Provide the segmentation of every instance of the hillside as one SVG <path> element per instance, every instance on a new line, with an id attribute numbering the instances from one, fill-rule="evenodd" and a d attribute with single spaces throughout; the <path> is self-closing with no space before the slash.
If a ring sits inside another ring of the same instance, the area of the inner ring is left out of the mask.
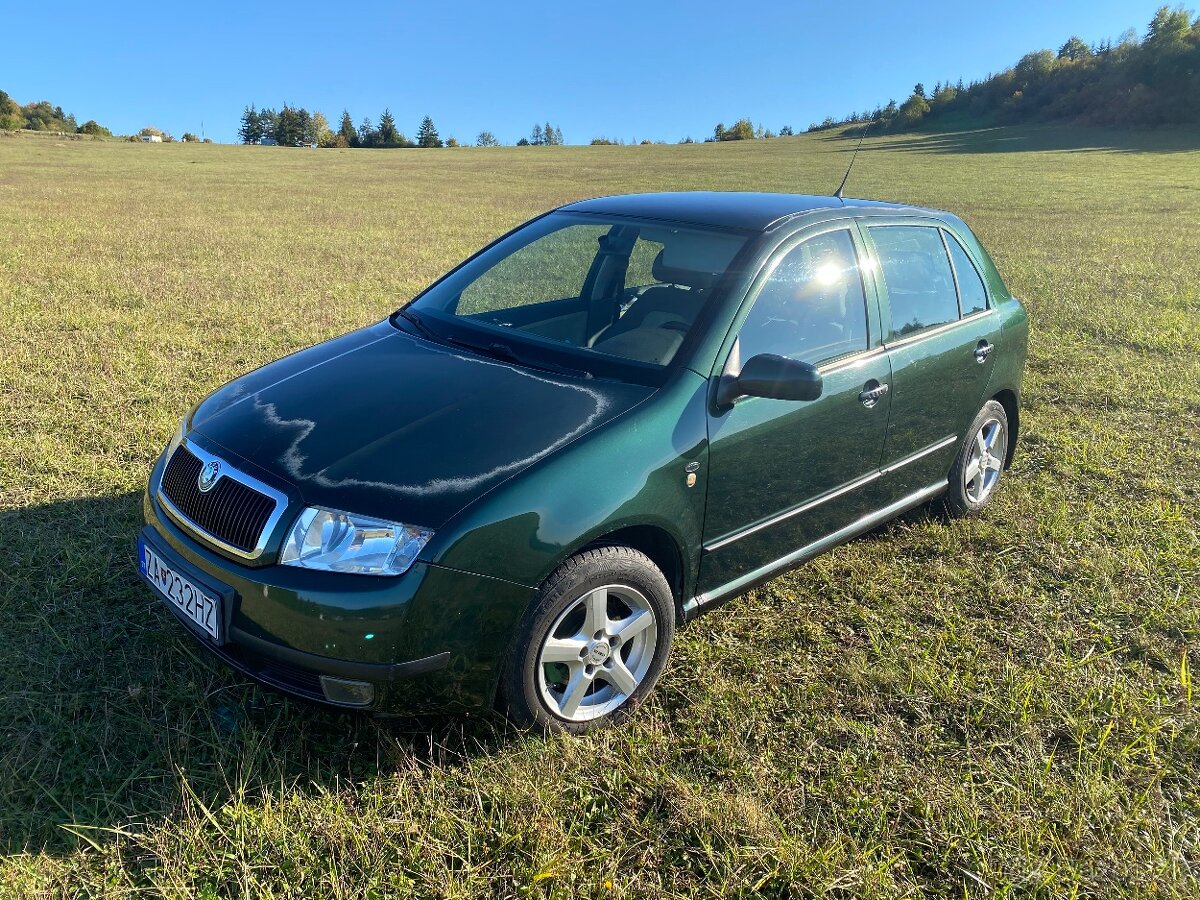
<path id="1" fill-rule="evenodd" d="M 1055 122 L 1099 126 L 1149 127 L 1200 123 L 1200 21 L 1189 9 L 1163 7 L 1158 10 L 1140 41 L 1132 32 L 1115 41 L 1104 40 L 1090 45 L 1077 36 L 1069 37 L 1056 52 L 1048 49 L 1027 53 L 1013 67 L 968 84 L 937 81 L 931 89 L 920 83 L 902 104 L 892 100 L 870 112 L 856 113 L 840 119 L 830 117 L 809 131 L 871 121 L 876 131 L 939 130 L 1033 122 Z"/>

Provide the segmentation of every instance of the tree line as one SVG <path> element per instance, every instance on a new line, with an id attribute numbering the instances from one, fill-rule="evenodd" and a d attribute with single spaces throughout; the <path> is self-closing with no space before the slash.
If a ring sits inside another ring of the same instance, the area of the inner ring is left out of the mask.
<path id="1" fill-rule="evenodd" d="M 4 91 L 0 89 L 0 129 L 9 131 L 26 130 L 85 134 L 99 136 L 111 136 L 111 131 L 94 120 L 90 120 L 80 125 L 73 114 L 66 113 L 61 106 L 56 106 L 45 100 L 31 103 L 22 106 Z"/>
<path id="2" fill-rule="evenodd" d="M 756 128 L 749 118 L 743 118 L 736 121 L 731 127 L 727 128 L 723 123 L 719 123 L 715 126 L 713 135 L 705 140 L 711 142 L 763 139 L 771 139 L 778 136 L 782 137 L 794 135 L 794 130 L 788 125 L 784 125 L 776 132 L 764 128 L 760 123 Z"/>
<path id="3" fill-rule="evenodd" d="M 253 104 L 244 107 L 238 130 L 239 140 L 245 144 L 265 144 L 287 146 L 309 146 L 339 148 L 427 148 L 458 147 L 461 143 L 452 135 L 443 140 L 431 116 L 424 116 L 412 140 L 399 130 L 394 115 L 386 107 L 377 122 L 365 117 L 357 126 L 348 110 L 343 110 L 337 130 L 332 129 L 325 115 L 285 103 L 278 111 L 272 108 L 259 109 Z M 518 146 L 545 145 L 563 145 L 564 139 L 561 128 L 548 123 L 534 125 L 529 138 L 520 138 Z M 491 131 L 478 132 L 474 142 L 477 147 L 496 147 L 502 144 Z"/>
<path id="4" fill-rule="evenodd" d="M 112 138 L 113 132 L 93 119 L 78 124 L 75 116 L 45 100 L 21 105 L 4 91 L 0 89 L 0 130 L 14 131 L 25 130 L 54 133 L 76 134 Z M 140 141 L 143 136 L 155 135 L 164 142 L 172 142 L 176 139 L 168 133 L 152 126 L 147 126 L 136 133 L 125 137 L 130 141 Z M 181 140 L 185 142 L 200 142 L 201 138 L 190 132 L 185 132 Z M 211 139 L 205 138 L 203 142 L 212 143 Z"/>
<path id="5" fill-rule="evenodd" d="M 517 141 L 517 146 L 560 146 L 564 144 L 564 138 L 561 129 L 547 121 L 544 126 L 535 123 L 528 138 L 522 138 Z"/>
<path id="6" fill-rule="evenodd" d="M 810 126 L 809 132 L 868 121 L 882 131 L 1030 122 L 1066 122 L 1089 125 L 1149 127 L 1200 122 L 1200 21 L 1189 9 L 1162 7 L 1157 10 L 1141 41 L 1131 29 L 1116 40 L 1089 44 L 1074 35 L 1055 51 L 1046 49 L 1026 54 L 1011 68 L 978 81 L 936 82 L 931 92 L 920 82 L 902 104 L 893 99 L 869 112 L 854 113 L 839 119 L 831 117 Z"/>

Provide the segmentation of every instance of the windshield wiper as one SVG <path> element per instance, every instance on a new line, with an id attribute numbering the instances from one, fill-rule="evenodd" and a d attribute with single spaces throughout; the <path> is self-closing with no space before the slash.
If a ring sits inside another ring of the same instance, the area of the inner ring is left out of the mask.
<path id="1" fill-rule="evenodd" d="M 423 322 L 414 314 L 409 312 L 407 309 L 402 309 L 397 314 L 413 325 L 422 335 L 433 340 L 440 340 L 440 338 Z"/>
<path id="2" fill-rule="evenodd" d="M 569 376 L 590 379 L 595 377 L 589 372 L 542 361 L 534 362 L 518 354 L 507 344 L 499 342 L 490 342 L 486 344 L 472 342 L 448 335 L 436 333 L 415 315 L 406 309 L 401 309 L 397 314 L 411 324 L 424 336 L 439 343 L 452 344 L 489 357 L 527 367 Z"/>
<path id="3" fill-rule="evenodd" d="M 447 336 L 443 339 L 465 348 L 492 358 L 531 368 L 569 376 L 590 379 L 595 377 L 589 372 L 546 362 L 541 360 L 533 361 L 516 353 L 508 344 L 497 342 L 490 342 L 486 344 L 479 344 Z"/>

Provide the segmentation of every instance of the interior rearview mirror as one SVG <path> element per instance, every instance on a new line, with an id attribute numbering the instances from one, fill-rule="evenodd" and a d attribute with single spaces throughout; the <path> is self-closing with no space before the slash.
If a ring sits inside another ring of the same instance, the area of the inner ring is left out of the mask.
<path id="1" fill-rule="evenodd" d="M 773 399 L 797 401 L 810 401 L 819 398 L 822 392 L 822 376 L 814 365 L 773 354 L 760 354 L 749 359 L 736 376 L 727 375 L 722 376 L 716 399 L 718 406 L 729 406 L 740 396 L 753 396 Z"/>

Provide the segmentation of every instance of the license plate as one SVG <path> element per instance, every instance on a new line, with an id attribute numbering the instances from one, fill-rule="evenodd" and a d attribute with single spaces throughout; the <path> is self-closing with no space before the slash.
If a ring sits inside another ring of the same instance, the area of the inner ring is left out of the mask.
<path id="1" fill-rule="evenodd" d="M 219 626 L 221 606 L 220 598 L 208 593 L 174 569 L 147 544 L 139 540 L 139 563 L 141 571 L 164 598 L 178 609 L 201 629 L 215 640 L 219 640 Z"/>

